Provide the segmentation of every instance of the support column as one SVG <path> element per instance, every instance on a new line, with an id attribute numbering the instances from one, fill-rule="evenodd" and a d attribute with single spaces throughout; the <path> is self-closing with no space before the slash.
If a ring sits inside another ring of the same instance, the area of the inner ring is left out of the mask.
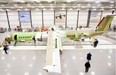
<path id="1" fill-rule="evenodd" d="M 76 31 L 78 27 L 79 15 L 79 9 L 77 12 L 77 20 Z"/>
<path id="2" fill-rule="evenodd" d="M 55 8 L 54 10 L 54 26 L 55 24 Z"/>
<path id="3" fill-rule="evenodd" d="M 22 28 L 20 20 L 20 19 L 19 15 L 20 17 L 19 12 L 21 11 L 18 11 L 18 15 L 19 23 L 20 28 Z"/>
<path id="4" fill-rule="evenodd" d="M 87 25 L 85 26 L 89 27 L 90 20 L 91 14 L 91 10 L 89 10 L 88 13 Z"/>
<path id="5" fill-rule="evenodd" d="M 42 11 L 42 29 L 43 29 L 44 25 L 44 21 L 43 10 Z M 41 31 L 42 31 L 42 30 L 41 30 Z"/>
<path id="6" fill-rule="evenodd" d="M 66 12 L 65 23 L 65 28 L 67 28 L 67 10 L 66 8 Z"/>
<path id="7" fill-rule="evenodd" d="M 8 25 L 9 29 L 8 27 L 8 31 L 11 31 L 10 21 L 9 20 L 8 11 L 6 9 L 6 13 Z"/>
<path id="8" fill-rule="evenodd" d="M 32 18 L 31 11 L 30 9 L 30 20 L 31 28 L 33 28 L 32 22 Z"/>
<path id="9" fill-rule="evenodd" d="M 44 27 L 44 21 L 43 10 L 42 11 L 42 27 Z"/>

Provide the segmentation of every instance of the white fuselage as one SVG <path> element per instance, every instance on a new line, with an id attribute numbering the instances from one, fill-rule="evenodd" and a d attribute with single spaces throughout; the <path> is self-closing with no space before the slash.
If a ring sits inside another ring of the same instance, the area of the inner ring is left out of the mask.
<path id="1" fill-rule="evenodd" d="M 47 39 L 48 37 L 48 31 L 46 32 L 38 32 L 35 36 L 35 38 L 36 40 L 41 39 Z M 57 30 L 52 33 L 57 35 L 55 36 L 57 37 L 62 37 L 60 38 L 65 37 L 66 33 L 65 31 L 59 31 Z"/>

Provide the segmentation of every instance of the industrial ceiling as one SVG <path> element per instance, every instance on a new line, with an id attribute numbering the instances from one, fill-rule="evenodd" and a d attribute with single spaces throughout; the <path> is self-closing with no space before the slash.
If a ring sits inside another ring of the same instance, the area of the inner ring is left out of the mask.
<path id="1" fill-rule="evenodd" d="M 115 10 L 116 8 L 116 0 L 0 0 L 0 10 L 25 10 L 23 9 L 28 10 L 40 10 L 38 9 L 43 10 L 86 10 L 84 9 L 88 10 L 90 9 L 93 10 Z"/>

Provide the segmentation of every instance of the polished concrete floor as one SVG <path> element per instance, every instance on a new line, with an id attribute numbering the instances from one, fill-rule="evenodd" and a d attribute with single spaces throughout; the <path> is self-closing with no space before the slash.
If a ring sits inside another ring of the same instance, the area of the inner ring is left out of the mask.
<path id="1" fill-rule="evenodd" d="M 40 51 L 35 50 L 35 52 L 33 49 L 29 51 L 27 50 L 22 51 L 18 50 L 13 50 L 8 52 L 10 53 L 7 55 L 2 51 L 0 51 L 0 74 L 3 75 L 115 75 L 116 69 L 115 71 L 116 64 L 115 66 L 116 61 L 115 59 L 116 55 L 116 51 L 113 49 L 90 50 L 64 50 L 62 55 L 61 56 L 61 66 L 62 72 L 61 74 L 47 73 L 47 72 L 43 70 L 43 68 L 45 64 L 45 59 L 46 51 L 44 50 L 38 50 Z M 91 63 L 91 67 L 88 73 L 85 73 L 84 70 L 84 65 L 87 60 L 86 59 L 86 54 L 88 53 L 91 52 L 92 56 L 92 60 L 89 62 Z"/>
<path id="2" fill-rule="evenodd" d="M 21 50 L 17 48 L 18 46 L 14 49 L 10 48 L 8 53 L 10 54 L 5 54 L 1 47 L 0 52 L 0 75 L 116 75 L 116 41 L 113 39 L 102 36 L 98 36 L 96 37 L 99 41 L 99 43 L 97 47 L 97 48 L 92 47 L 89 41 L 88 40 L 90 39 L 85 39 L 85 42 L 82 42 L 80 43 L 72 41 L 71 44 L 74 45 L 74 48 L 67 48 L 69 49 L 64 48 L 63 53 L 61 56 L 61 66 L 62 72 L 61 74 L 53 73 L 47 73 L 47 72 L 43 70 L 43 68 L 45 65 L 45 61 L 46 51 L 41 49 L 33 49 L 29 47 L 31 49 L 25 49 Z M 92 58 L 90 62 L 91 66 L 91 67 L 88 73 L 85 73 L 84 65 L 87 60 L 86 61 L 86 56 L 89 51 L 92 55 Z M 81 44 L 81 47 L 78 47 L 79 44 Z M 65 41 L 64 42 L 65 44 Z"/>

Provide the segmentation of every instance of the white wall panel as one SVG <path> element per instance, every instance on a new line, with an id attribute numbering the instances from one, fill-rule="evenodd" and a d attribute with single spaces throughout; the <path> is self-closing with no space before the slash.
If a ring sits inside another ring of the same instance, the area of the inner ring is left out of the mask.
<path id="1" fill-rule="evenodd" d="M 7 28 L 8 28 L 8 24 L 7 20 L 6 13 L 5 11 L 0 11 L 0 27 Z"/>
<path id="2" fill-rule="evenodd" d="M 8 11 L 9 20 L 11 28 L 12 29 L 16 28 L 18 25 L 19 27 L 19 25 L 18 12 L 16 11 Z"/>
<path id="3" fill-rule="evenodd" d="M 43 11 L 44 21 L 44 26 L 49 26 L 54 25 L 54 10 L 45 10 Z"/>
<path id="4" fill-rule="evenodd" d="M 41 10 L 37 10 L 35 11 L 31 11 L 32 21 L 33 28 L 34 27 L 42 26 L 42 11 Z"/>
<path id="5" fill-rule="evenodd" d="M 101 11 L 91 11 L 91 14 L 89 26 L 95 28 L 96 28 L 96 27 L 100 21 Z"/>
<path id="6" fill-rule="evenodd" d="M 68 12 L 67 10 L 67 25 L 68 27 L 72 27 L 74 30 L 76 28 L 77 22 L 77 14 L 78 12 L 73 10 L 69 10 Z"/>
<path id="7" fill-rule="evenodd" d="M 35 27 L 42 26 L 42 11 L 40 10 L 32 10 L 31 13 L 32 21 L 32 25 Z M 77 10 L 68 10 L 67 13 L 67 26 L 69 27 L 73 27 L 75 29 L 77 22 Z M 49 26 L 54 25 L 54 10 L 44 10 L 43 13 L 44 20 L 44 24 L 45 26 Z M 18 12 L 16 11 L 8 11 L 9 20 L 10 22 L 11 28 L 16 28 L 14 27 L 19 26 Z M 79 21 L 78 25 L 85 26 L 87 25 L 88 11 L 80 10 L 79 13 Z M 0 27 L 8 28 L 8 25 L 6 13 L 5 11 L 0 11 Z M 97 12 L 99 13 L 95 16 L 91 17 L 90 22 L 90 26 L 94 26 L 94 25 L 96 26 L 99 22 L 100 17 L 101 13 L 102 12 Z M 59 14 L 63 15 L 62 14 L 66 15 L 66 10 L 60 10 L 58 11 L 59 10 L 55 11 L 55 16 L 59 16 L 57 15 Z M 31 24 L 29 23 L 21 23 L 23 29 L 24 28 L 31 28 Z M 62 22 L 55 22 L 55 25 L 59 25 L 65 27 L 65 20 Z M 108 11 L 103 11 L 103 16 L 105 16 L 109 14 L 112 14 L 112 11 L 110 10 Z M 111 25 L 114 26 L 112 25 L 116 25 L 116 19 L 115 17 Z M 116 12 L 115 10 L 114 15 Z"/>
<path id="8" fill-rule="evenodd" d="M 103 12 L 103 16 L 102 17 L 109 15 L 113 14 L 112 13 L 112 11 L 111 10 L 107 11 L 104 10 Z"/>
<path id="9" fill-rule="evenodd" d="M 21 23 L 22 28 L 31 28 L 31 23 Z"/>
<path id="10" fill-rule="evenodd" d="M 89 11 L 84 11 L 80 10 L 79 13 L 79 21 L 78 26 L 86 26 L 87 24 L 88 12 Z"/>

